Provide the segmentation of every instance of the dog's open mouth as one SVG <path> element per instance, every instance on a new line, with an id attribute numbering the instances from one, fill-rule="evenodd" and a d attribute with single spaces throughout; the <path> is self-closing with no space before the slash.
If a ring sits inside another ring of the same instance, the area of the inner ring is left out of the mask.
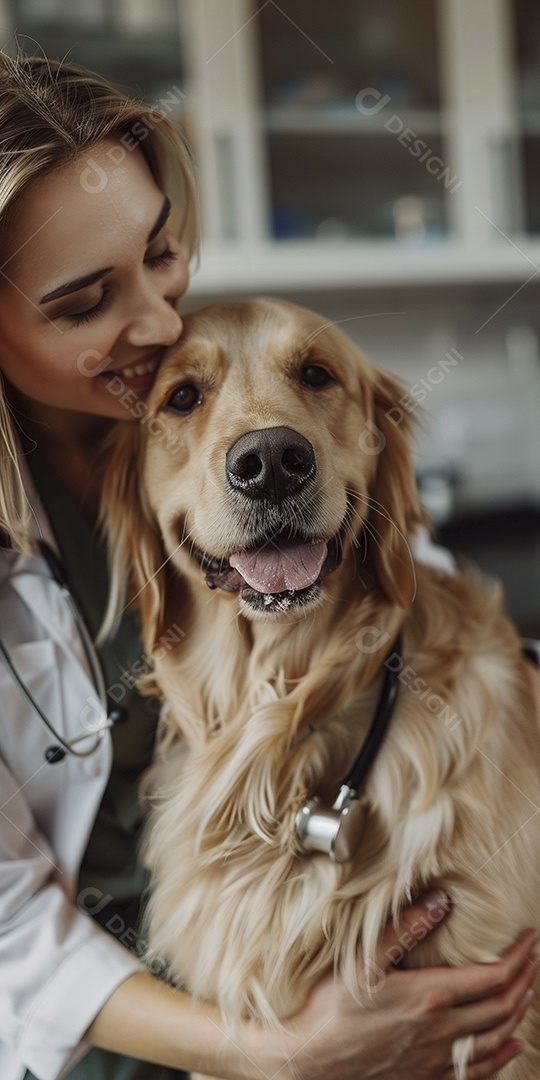
<path id="1" fill-rule="evenodd" d="M 207 585 L 211 588 L 220 588 L 226 591 L 238 591 L 242 600 L 256 611 L 269 613 L 287 611 L 294 607 L 305 606 L 318 598 L 320 579 L 334 571 L 340 564 L 342 556 L 341 530 L 329 541 L 312 538 L 292 537 L 288 534 L 278 533 L 247 549 L 231 553 L 227 558 L 215 558 L 193 545 L 191 552 L 204 571 Z"/>

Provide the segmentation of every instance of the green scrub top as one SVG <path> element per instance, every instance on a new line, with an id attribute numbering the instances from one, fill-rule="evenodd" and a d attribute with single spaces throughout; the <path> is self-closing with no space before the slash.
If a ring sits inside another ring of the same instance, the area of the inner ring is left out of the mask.
<path id="1" fill-rule="evenodd" d="M 131 612 L 124 612 L 117 635 L 97 648 L 105 682 L 111 702 L 127 710 L 127 720 L 112 729 L 113 761 L 111 773 L 80 868 L 79 891 L 89 887 L 113 898 L 94 915 L 109 933 L 124 934 L 126 927 L 137 929 L 146 882 L 145 870 L 137 860 L 143 814 L 136 794 L 141 775 L 151 762 L 159 705 L 154 699 L 141 697 L 132 684 L 146 663 L 135 618 Z M 26 446 L 26 459 L 58 544 L 67 580 L 91 635 L 95 637 L 103 619 L 109 587 L 105 549 L 61 480 L 38 450 Z M 95 1048 L 67 1075 L 66 1080 L 177 1080 L 187 1074 L 173 1069 L 157 1066 Z M 36 1080 L 28 1070 L 23 1080 Z"/>

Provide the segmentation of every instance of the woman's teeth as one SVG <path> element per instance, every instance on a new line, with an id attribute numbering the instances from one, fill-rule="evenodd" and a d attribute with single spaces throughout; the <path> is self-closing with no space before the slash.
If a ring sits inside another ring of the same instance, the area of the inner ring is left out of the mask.
<path id="1" fill-rule="evenodd" d="M 130 379 L 138 376 L 142 376 L 150 373 L 154 371 L 158 364 L 158 360 L 157 359 L 138 364 L 133 367 L 128 367 L 121 369 L 115 369 L 113 373 L 126 379 Z"/>

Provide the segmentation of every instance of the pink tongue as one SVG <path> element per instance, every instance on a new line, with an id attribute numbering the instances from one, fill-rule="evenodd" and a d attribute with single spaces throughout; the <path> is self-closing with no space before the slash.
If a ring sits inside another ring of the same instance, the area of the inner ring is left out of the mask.
<path id="1" fill-rule="evenodd" d="M 327 544 L 323 541 L 318 541 L 311 544 L 294 541 L 280 540 L 278 544 L 269 543 L 257 550 L 238 552 L 231 555 L 229 559 L 230 565 L 238 570 L 249 586 L 260 592 L 269 593 L 277 593 L 288 590 L 294 591 L 305 588 L 317 580 L 327 554 Z"/>

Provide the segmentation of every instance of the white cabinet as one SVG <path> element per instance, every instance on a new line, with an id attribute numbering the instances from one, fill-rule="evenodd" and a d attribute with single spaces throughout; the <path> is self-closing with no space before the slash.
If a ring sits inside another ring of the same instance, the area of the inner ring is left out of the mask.
<path id="1" fill-rule="evenodd" d="M 206 295 L 242 291 L 514 281 L 517 287 L 536 275 L 540 264 L 540 22 L 536 0 L 379 0 L 335 0 L 330 4 L 315 4 L 310 0 L 256 3 L 251 0 L 182 0 L 180 7 L 186 69 L 186 111 L 198 163 L 204 244 L 191 292 Z"/>
<path id="2" fill-rule="evenodd" d="M 196 155 L 204 240 L 200 265 L 190 291 L 195 297 L 252 292 L 507 283 L 517 290 L 537 276 L 540 265 L 540 4 L 535 0 L 309 0 L 143 0 L 51 0 L 0 0 L 0 29 L 7 44 L 17 29 L 24 49 L 70 58 L 141 89 L 151 105 L 175 93 L 174 117 L 185 126 Z"/>

